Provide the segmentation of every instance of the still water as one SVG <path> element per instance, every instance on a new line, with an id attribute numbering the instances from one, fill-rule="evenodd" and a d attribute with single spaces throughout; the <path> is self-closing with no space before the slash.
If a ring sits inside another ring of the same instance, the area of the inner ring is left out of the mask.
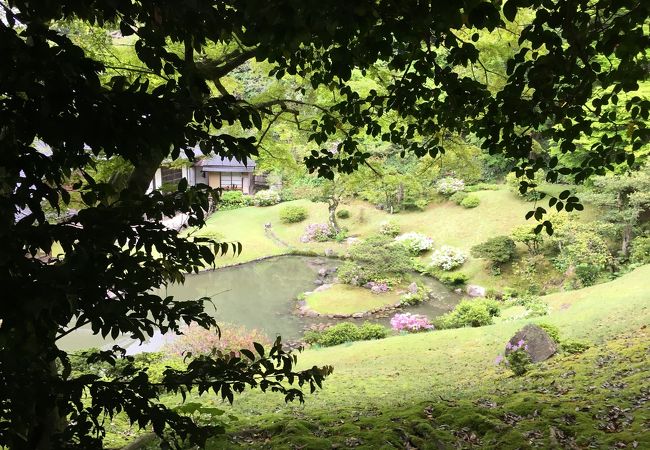
<path id="1" fill-rule="evenodd" d="M 216 318 L 218 323 L 230 323 L 261 331 L 271 338 L 280 335 L 286 340 L 299 339 L 305 326 L 315 323 L 334 321 L 326 318 L 305 318 L 294 315 L 296 296 L 302 292 L 314 290 L 319 269 L 335 267 L 340 263 L 336 260 L 314 257 L 283 256 L 187 276 L 184 285 L 171 285 L 157 292 L 161 296 L 173 296 L 177 301 L 210 297 L 212 302 L 206 305 L 206 310 Z M 119 338 L 115 341 L 101 339 L 88 328 L 79 330 L 60 340 L 61 348 L 70 351 L 92 347 L 105 347 L 116 343 L 128 348 L 131 353 L 156 350 L 171 337 L 157 335 L 143 345 L 127 337 Z M 431 318 L 448 311 L 459 301 L 459 296 L 449 291 L 445 286 L 430 278 L 421 278 L 439 299 L 416 306 L 405 308 L 400 311 L 424 314 Z M 388 324 L 390 317 L 377 317 L 371 321 Z"/>

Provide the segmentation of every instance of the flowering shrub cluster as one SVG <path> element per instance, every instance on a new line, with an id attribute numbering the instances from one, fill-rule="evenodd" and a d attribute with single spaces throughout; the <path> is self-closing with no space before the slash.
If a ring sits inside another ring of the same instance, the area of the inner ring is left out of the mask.
<path id="1" fill-rule="evenodd" d="M 190 352 L 193 354 L 209 354 L 214 351 L 221 351 L 225 353 L 233 352 L 237 353 L 242 349 L 254 350 L 253 342 L 257 342 L 265 346 L 272 344 L 267 336 L 257 330 L 247 330 L 245 327 L 228 324 L 224 324 L 220 327 L 221 333 L 221 338 L 214 329 L 208 330 L 195 324 L 190 324 L 183 332 L 183 334 L 177 337 L 166 345 L 166 349 L 174 354 L 181 355 Z"/>
<path id="2" fill-rule="evenodd" d="M 280 203 L 281 199 L 280 195 L 278 192 L 271 190 L 264 190 L 257 192 L 254 196 L 254 206 L 271 206 Z"/>
<path id="3" fill-rule="evenodd" d="M 446 196 L 450 196 L 457 192 L 465 190 L 465 184 L 463 180 L 457 178 L 451 177 L 446 177 L 439 180 L 436 186 L 437 192 Z"/>
<path id="4" fill-rule="evenodd" d="M 459 249 L 449 246 L 443 246 L 434 252 L 431 257 L 431 266 L 442 270 L 449 271 L 459 267 L 465 262 L 467 258 L 466 254 Z"/>
<path id="5" fill-rule="evenodd" d="M 381 223 L 380 222 L 379 231 L 380 234 L 393 237 L 398 235 L 400 231 L 400 226 L 394 222 L 392 221 L 385 221 Z"/>
<path id="6" fill-rule="evenodd" d="M 332 239 L 336 236 L 336 232 L 331 228 L 329 224 L 321 223 L 313 223 L 308 225 L 305 229 L 305 231 L 300 240 L 304 243 L 316 241 L 317 242 L 324 242 Z"/>
<path id="7" fill-rule="evenodd" d="M 403 294 L 400 298 L 400 303 L 403 305 L 413 305 L 421 303 L 429 299 L 432 292 L 429 288 L 424 285 L 414 282 L 409 285 L 407 293 Z"/>
<path id="8" fill-rule="evenodd" d="M 388 292 L 390 289 L 389 285 L 385 282 L 376 282 L 372 281 L 367 283 L 363 286 L 370 289 L 372 293 L 378 294 Z"/>
<path id="9" fill-rule="evenodd" d="M 410 232 L 397 236 L 395 239 L 396 242 L 406 247 L 409 252 L 410 253 L 415 256 L 424 251 L 430 250 L 433 246 L 433 240 L 425 235 L 415 232 Z"/>
<path id="10" fill-rule="evenodd" d="M 515 375 L 520 376 L 525 374 L 532 362 L 531 358 L 528 352 L 528 346 L 522 338 L 517 343 L 513 344 L 509 342 L 506 345 L 506 356 L 498 355 L 494 363 L 498 365 L 503 363 L 512 370 Z"/>
<path id="11" fill-rule="evenodd" d="M 427 317 L 422 315 L 407 313 L 399 313 L 391 318 L 390 323 L 393 330 L 398 331 L 416 332 L 430 330 L 434 328 L 434 327 L 429 321 Z"/>

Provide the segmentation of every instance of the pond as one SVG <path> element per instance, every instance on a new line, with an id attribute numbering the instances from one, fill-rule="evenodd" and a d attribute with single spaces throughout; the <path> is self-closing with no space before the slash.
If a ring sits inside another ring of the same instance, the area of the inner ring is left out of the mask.
<path id="1" fill-rule="evenodd" d="M 230 323 L 261 331 L 270 337 L 281 335 L 285 341 L 298 340 L 307 326 L 318 323 L 337 321 L 333 319 L 299 317 L 293 313 L 298 294 L 314 289 L 319 269 L 338 266 L 339 261 L 320 257 L 280 256 L 264 260 L 187 276 L 184 285 L 172 285 L 159 291 L 160 296 L 172 295 L 176 299 L 195 299 L 209 296 L 213 301 L 205 307 L 220 323 Z M 126 337 L 111 342 L 93 334 L 89 328 L 79 330 L 62 339 L 61 348 L 70 351 L 92 347 L 105 347 L 115 342 L 129 349 L 130 353 L 141 351 L 155 351 L 167 340 L 164 336 L 154 336 L 151 341 L 142 345 Z M 399 311 L 426 315 L 431 318 L 449 311 L 461 298 L 434 279 L 422 277 L 422 281 L 431 288 L 439 299 L 419 305 L 405 308 Z M 390 317 L 375 317 L 368 320 L 388 325 Z"/>

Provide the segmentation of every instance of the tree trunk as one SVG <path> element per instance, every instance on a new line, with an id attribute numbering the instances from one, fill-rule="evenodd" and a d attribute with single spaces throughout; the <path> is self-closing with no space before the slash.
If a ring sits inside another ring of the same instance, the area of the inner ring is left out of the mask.
<path id="1" fill-rule="evenodd" d="M 621 255 L 626 259 L 629 255 L 629 245 L 631 241 L 632 237 L 632 226 L 630 225 L 626 225 L 623 229 L 622 243 L 621 248 Z"/>
<path id="2" fill-rule="evenodd" d="M 339 202 L 339 200 L 335 198 L 330 198 L 328 202 L 329 218 L 329 225 L 336 233 L 340 233 L 340 229 L 336 219 L 336 212 Z"/>

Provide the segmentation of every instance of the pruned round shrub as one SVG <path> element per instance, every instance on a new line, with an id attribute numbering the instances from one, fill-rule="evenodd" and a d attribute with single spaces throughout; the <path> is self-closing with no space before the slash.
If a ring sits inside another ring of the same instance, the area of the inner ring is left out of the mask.
<path id="1" fill-rule="evenodd" d="M 335 230 L 328 224 L 320 223 L 312 223 L 307 226 L 304 233 L 301 237 L 300 241 L 304 243 L 313 242 L 324 242 L 329 241 L 335 238 L 337 234 Z"/>
<path id="2" fill-rule="evenodd" d="M 500 264 L 510 261 L 515 256 L 516 246 L 515 242 L 509 236 L 499 236 L 489 239 L 485 242 L 472 247 L 471 252 L 472 256 L 489 260 L 493 266 L 497 266 Z"/>
<path id="3" fill-rule="evenodd" d="M 469 276 L 462 272 L 456 272 L 448 273 L 444 272 L 440 272 L 433 275 L 440 281 L 445 284 L 453 286 L 459 286 L 465 284 L 469 280 Z"/>
<path id="4" fill-rule="evenodd" d="M 282 207 L 279 214 L 281 222 L 287 224 L 292 223 L 296 223 L 300 222 L 304 220 L 308 217 L 308 212 L 306 208 L 301 206 L 292 205 L 289 205 Z"/>
<path id="5" fill-rule="evenodd" d="M 480 203 L 480 201 L 479 197 L 469 194 L 471 195 L 466 196 L 460 203 L 461 206 L 468 209 L 477 207 Z"/>
<path id="6" fill-rule="evenodd" d="M 434 243 L 432 239 L 423 234 L 415 232 L 410 232 L 397 236 L 394 241 L 403 246 L 408 250 L 411 255 L 416 256 L 423 252 L 431 249 Z"/>
<path id="7" fill-rule="evenodd" d="M 279 193 L 275 191 L 271 190 L 264 190 L 257 192 L 254 196 L 254 206 L 271 206 L 280 203 L 281 199 Z"/>
<path id="8" fill-rule="evenodd" d="M 490 299 L 476 299 L 474 300 L 463 300 L 450 312 L 436 319 L 435 323 L 438 328 L 446 328 L 478 327 L 493 324 L 493 318 L 500 315 L 500 304 L 496 300 Z"/>
<path id="9" fill-rule="evenodd" d="M 218 209 L 223 210 L 229 210 L 249 206 L 251 201 L 252 200 L 250 196 L 245 196 L 241 191 L 233 190 L 231 191 L 224 191 L 219 197 L 217 204 Z"/>
<path id="10" fill-rule="evenodd" d="M 344 262 L 337 270 L 337 276 L 342 283 L 360 286 L 372 281 L 401 280 L 405 274 L 412 269 L 411 257 L 404 247 L 394 245 L 392 239 L 386 236 L 377 235 L 356 243 L 349 250 L 350 260 Z"/>
<path id="11" fill-rule="evenodd" d="M 437 182 L 436 187 L 437 192 L 441 194 L 446 196 L 450 196 L 455 193 L 464 190 L 465 184 L 463 180 L 458 178 L 450 177 L 446 177 L 441 179 Z"/>
<path id="12" fill-rule="evenodd" d="M 432 267 L 446 271 L 451 271 L 461 266 L 467 259 L 466 255 L 462 250 L 449 246 L 443 246 L 433 252 L 430 264 Z"/>
<path id="13" fill-rule="evenodd" d="M 468 195 L 466 192 L 462 191 L 458 191 L 449 197 L 449 200 L 459 205 L 461 204 L 461 203 Z"/>
<path id="14" fill-rule="evenodd" d="M 350 211 L 346 209 L 341 209 L 336 212 L 336 217 L 340 219 L 346 219 L 350 217 Z"/>
<path id="15" fill-rule="evenodd" d="M 393 221 L 385 221 L 380 224 L 379 229 L 380 234 L 393 237 L 397 236 L 400 232 L 400 226 Z"/>
<path id="16" fill-rule="evenodd" d="M 305 333 L 304 339 L 307 343 L 320 345 L 325 347 L 332 346 L 355 341 L 381 339 L 387 337 L 388 331 L 383 325 L 366 322 L 361 327 L 349 322 L 343 322 L 330 327 L 323 331 L 312 331 Z"/>

